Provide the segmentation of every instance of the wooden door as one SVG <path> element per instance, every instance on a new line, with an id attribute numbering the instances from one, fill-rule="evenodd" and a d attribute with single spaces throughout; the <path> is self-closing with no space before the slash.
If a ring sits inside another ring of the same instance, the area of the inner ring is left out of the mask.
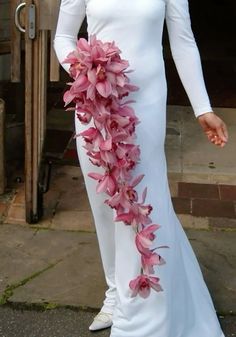
<path id="1" fill-rule="evenodd" d="M 59 66 L 52 45 L 59 5 L 59 0 L 27 0 L 20 4 L 20 10 L 24 11 L 25 28 L 17 27 L 25 34 L 24 38 L 25 48 L 25 187 L 26 221 L 29 223 L 37 223 L 42 214 L 42 199 L 43 189 L 40 181 L 44 178 L 46 168 L 43 159 L 43 151 L 46 129 L 46 115 L 47 85 L 48 79 L 55 81 L 59 80 Z M 18 26 L 19 4 L 17 5 L 15 15 Z M 14 6 L 19 1 L 13 0 Z M 17 68 L 13 73 L 18 75 Z"/>

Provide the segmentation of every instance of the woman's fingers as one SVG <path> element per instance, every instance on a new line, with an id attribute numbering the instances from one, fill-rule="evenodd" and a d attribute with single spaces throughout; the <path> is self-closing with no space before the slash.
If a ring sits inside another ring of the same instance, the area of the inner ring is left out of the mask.
<path id="1" fill-rule="evenodd" d="M 215 114 L 216 113 L 210 114 L 206 113 L 199 117 L 199 122 L 209 141 L 215 145 L 223 147 L 226 143 L 228 140 L 228 133 L 227 128 L 225 124 L 222 119 Z"/>
<path id="2" fill-rule="evenodd" d="M 210 129 L 212 130 L 208 130 L 205 132 L 207 136 L 209 141 L 214 144 L 222 147 L 225 145 L 226 141 L 223 139 L 226 139 L 221 137 L 222 133 L 220 132 L 218 132 L 215 130 Z"/>
<path id="3" fill-rule="evenodd" d="M 227 142 L 228 140 L 228 131 L 226 126 L 224 122 L 222 125 L 222 129 L 225 137 L 226 139 Z"/>
<path id="4" fill-rule="evenodd" d="M 225 142 L 227 141 L 227 138 L 224 134 L 223 128 L 223 124 L 221 124 L 216 130 L 218 137 L 221 139 Z"/>

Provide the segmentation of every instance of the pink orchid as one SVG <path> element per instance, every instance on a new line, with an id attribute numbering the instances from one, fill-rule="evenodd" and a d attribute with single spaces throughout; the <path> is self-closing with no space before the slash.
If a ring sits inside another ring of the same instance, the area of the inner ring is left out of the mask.
<path id="1" fill-rule="evenodd" d="M 107 168 L 106 163 L 101 159 L 101 155 L 100 151 L 94 152 L 96 151 L 89 151 L 86 153 L 89 157 L 90 162 L 96 166 L 101 167 L 103 167 L 105 169 Z"/>
<path id="2" fill-rule="evenodd" d="M 118 189 L 116 194 L 109 199 L 105 201 L 110 207 L 117 209 L 119 208 L 120 214 L 121 212 L 121 207 L 124 210 L 130 207 L 131 202 L 137 202 L 138 198 L 137 192 L 133 188 L 140 183 L 144 176 L 145 175 L 140 175 L 136 177 L 135 177 L 130 184 L 123 182 L 122 184 L 118 185 Z"/>
<path id="3" fill-rule="evenodd" d="M 122 221 L 126 224 L 129 225 L 136 226 L 140 224 L 144 224 L 146 225 L 151 223 L 151 219 L 148 215 L 150 214 L 152 210 L 152 206 L 150 205 L 143 205 L 139 203 L 134 203 L 132 204 L 131 204 L 128 212 L 123 213 L 119 214 L 115 217 L 115 221 Z"/>
<path id="4" fill-rule="evenodd" d="M 117 145 L 117 149 L 116 152 L 117 156 L 120 160 L 118 163 L 118 164 L 120 168 L 125 168 L 128 170 L 129 170 L 133 169 L 139 160 L 140 156 L 140 149 L 138 145 L 130 144 L 126 144 L 120 143 Z"/>
<path id="5" fill-rule="evenodd" d="M 74 98 L 79 96 L 80 97 L 82 92 L 85 92 L 89 87 L 89 82 L 86 75 L 81 74 L 73 83 L 67 83 L 71 86 L 69 92 L 66 92 L 64 95 L 64 100 L 66 103 L 66 105 L 71 102 Z"/>
<path id="6" fill-rule="evenodd" d="M 153 266 L 156 265 L 161 265 L 165 264 L 165 260 L 158 254 L 154 252 L 150 251 L 150 253 L 149 255 L 143 254 L 141 256 L 141 260 L 143 268 L 145 273 L 150 274 L 154 274 L 154 270 Z"/>
<path id="7" fill-rule="evenodd" d="M 86 76 L 81 76 L 78 80 L 75 86 L 75 84 L 67 83 L 70 85 L 70 89 L 64 93 L 63 99 L 65 103 L 65 107 L 66 106 L 72 102 L 79 99 L 83 96 L 83 92 L 88 88 L 88 82 Z"/>
<path id="8" fill-rule="evenodd" d="M 135 188 L 145 176 L 141 174 L 133 179 L 132 172 L 140 160 L 140 146 L 135 143 L 136 136 L 135 132 L 136 126 L 140 122 L 130 104 L 135 101 L 122 99 L 140 88 L 130 83 L 127 74 L 133 70 L 128 70 L 129 62 L 120 57 L 121 52 L 114 42 L 103 42 L 92 35 L 88 41 L 82 38 L 77 41 L 76 50 L 69 54 L 64 62 L 70 64 L 70 74 L 74 82 L 68 83 L 70 87 L 64 95 L 65 106 L 70 105 L 66 110 L 75 110 L 77 116 L 81 123 L 86 124 L 93 122 L 93 126 L 77 135 L 83 137 L 85 143 L 84 147 L 91 163 L 103 169 L 103 173 L 91 173 L 87 175 L 97 181 L 96 193 L 105 192 L 110 198 L 104 201 L 116 211 L 115 221 L 122 221 L 128 225 L 132 225 L 136 233 L 135 243 L 141 255 L 141 275 L 130 282 L 130 287 L 133 291 L 132 296 L 139 294 L 144 298 L 148 296 L 152 287 L 157 291 L 162 291 L 158 277 L 152 277 L 147 274 L 154 274 L 154 265 L 162 265 L 165 261 L 151 247 L 155 237 L 154 231 L 158 229 L 159 225 L 151 225 L 152 221 L 149 216 L 152 210 L 152 205 L 144 204 L 147 192 L 147 187 L 143 191 L 140 202 Z M 72 108 L 71 103 L 76 105 Z M 162 246 L 155 249 L 166 247 Z"/>
<path id="9" fill-rule="evenodd" d="M 103 66 L 99 65 L 98 65 L 97 69 L 92 69 L 88 71 L 88 79 L 90 83 L 90 86 L 88 87 L 87 98 L 94 100 L 97 92 L 102 96 L 106 98 L 112 94 L 113 93 L 113 89 L 111 83 L 108 78 L 108 73 L 107 75 L 106 70 Z"/>
<path id="10" fill-rule="evenodd" d="M 143 228 L 141 231 L 136 234 L 135 242 L 138 249 L 140 253 L 145 254 L 146 250 L 148 255 L 148 251 L 152 244 L 152 242 L 155 238 L 156 236 L 154 233 L 156 230 L 160 228 L 160 225 L 154 224 Z"/>
<path id="11" fill-rule="evenodd" d="M 110 198 L 110 199 L 105 201 L 107 204 L 113 208 L 118 209 L 118 207 L 121 211 L 121 207 L 124 210 L 130 207 L 130 203 L 137 202 L 138 198 L 137 192 L 134 189 L 135 186 L 140 183 L 144 176 L 145 175 L 139 175 L 130 183 L 132 184 L 123 183 L 118 186 L 118 188 L 117 193 Z"/>
<path id="12" fill-rule="evenodd" d="M 100 130 L 104 128 L 108 119 L 110 116 L 110 108 L 108 103 L 104 104 L 104 100 L 102 99 L 98 101 L 95 101 L 94 104 L 94 115 L 93 113 L 94 119 L 94 123 L 96 127 Z"/>
<path id="13" fill-rule="evenodd" d="M 77 117 L 81 122 L 83 124 L 87 124 L 91 121 L 92 117 L 92 116 L 89 111 L 83 110 L 85 111 L 80 111 L 76 113 Z"/>
<path id="14" fill-rule="evenodd" d="M 158 292 L 162 291 L 162 288 L 160 284 L 159 283 L 160 279 L 156 277 L 152 277 L 148 275 L 140 275 L 135 279 L 131 281 L 130 281 L 129 285 L 132 291 L 132 293 L 131 297 L 135 297 L 138 293 L 142 298 L 147 298 L 150 294 L 150 288 L 152 288 L 156 290 Z"/>
<path id="15" fill-rule="evenodd" d="M 82 136 L 84 139 L 86 143 L 85 148 L 90 151 L 94 150 L 98 150 L 100 146 L 104 141 L 103 137 L 100 131 L 97 129 L 93 127 L 90 127 L 90 128 L 80 133 L 79 132 L 79 136 Z"/>
<path id="16" fill-rule="evenodd" d="M 97 193 L 106 192 L 108 195 L 113 196 L 116 191 L 117 187 L 117 183 L 115 178 L 112 172 L 106 172 L 104 175 L 96 173 L 89 173 L 88 176 L 96 180 L 98 180 L 98 184 L 96 189 Z"/>

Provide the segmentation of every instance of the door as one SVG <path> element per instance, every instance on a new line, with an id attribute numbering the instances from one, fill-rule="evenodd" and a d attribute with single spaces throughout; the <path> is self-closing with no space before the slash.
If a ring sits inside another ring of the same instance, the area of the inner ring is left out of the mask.
<path id="1" fill-rule="evenodd" d="M 47 188 L 46 183 L 48 174 L 50 167 L 50 163 L 47 163 L 43 157 L 43 152 L 46 130 L 46 116 L 47 86 L 48 79 L 55 81 L 59 80 L 59 66 L 55 56 L 52 44 L 59 5 L 59 0 L 27 0 L 19 4 L 19 1 L 13 0 L 14 4 L 17 5 L 15 11 L 15 23 L 19 30 L 24 33 L 25 55 L 25 191 L 26 221 L 29 223 L 36 223 L 42 215 L 43 207 L 43 194 Z M 20 25 L 20 16 L 23 11 L 24 16 L 25 28 Z"/>

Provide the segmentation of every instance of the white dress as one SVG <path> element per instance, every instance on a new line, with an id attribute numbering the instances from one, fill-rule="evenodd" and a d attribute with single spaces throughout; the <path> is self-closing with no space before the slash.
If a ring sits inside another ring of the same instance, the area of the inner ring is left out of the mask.
<path id="1" fill-rule="evenodd" d="M 139 192 L 147 185 L 148 191 L 146 201 L 154 207 L 151 216 L 153 222 L 163 226 L 158 230 L 155 246 L 168 245 L 170 249 L 163 249 L 161 254 L 166 261 L 165 265 L 155 267 L 155 276 L 159 277 L 164 291 L 160 292 L 151 291 L 150 297 L 144 299 L 139 296 L 132 298 L 130 294 L 129 281 L 140 274 L 140 257 L 134 242 L 134 232 L 132 228 L 121 223 L 113 221 L 113 211 L 104 203 L 105 195 L 95 193 L 96 182 L 87 176 L 87 172 L 101 172 L 90 163 L 84 149 L 81 137 L 77 138 L 77 150 L 94 218 L 105 275 L 108 286 L 102 310 L 113 313 L 113 324 L 110 337 L 224 337 L 218 321 L 212 301 L 194 253 L 190 244 L 174 211 L 168 186 L 166 160 L 164 149 L 166 126 L 166 99 L 167 91 L 162 48 L 162 36 L 164 20 L 166 20 L 173 57 L 180 77 L 191 103 L 196 117 L 212 110 L 205 87 L 199 54 L 191 28 L 187 0 L 62 0 L 54 43 L 56 52 L 60 63 L 74 49 L 78 31 L 86 14 L 88 25 L 88 34 L 94 34 L 103 41 L 115 41 L 122 52 L 121 56 L 129 61 L 130 67 L 135 71 L 129 74 L 132 84 L 139 86 L 140 90 L 129 96 L 137 101 L 132 104 L 141 123 L 136 128 L 137 140 L 141 150 L 141 160 L 135 169 L 135 173 L 145 173 Z M 75 119 L 76 132 L 79 132 L 85 128 Z M 69 65 L 63 65 L 66 71 Z"/>

